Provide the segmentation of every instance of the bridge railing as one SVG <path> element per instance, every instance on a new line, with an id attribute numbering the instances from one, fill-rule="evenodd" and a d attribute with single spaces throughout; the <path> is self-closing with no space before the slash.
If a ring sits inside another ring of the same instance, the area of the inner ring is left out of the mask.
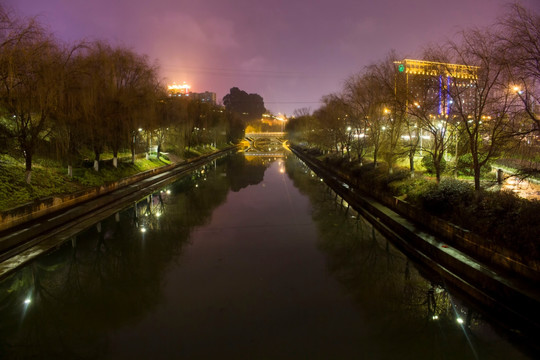
<path id="1" fill-rule="evenodd" d="M 245 137 L 281 137 L 285 136 L 286 133 L 284 132 L 253 132 L 251 133 L 245 133 Z"/>

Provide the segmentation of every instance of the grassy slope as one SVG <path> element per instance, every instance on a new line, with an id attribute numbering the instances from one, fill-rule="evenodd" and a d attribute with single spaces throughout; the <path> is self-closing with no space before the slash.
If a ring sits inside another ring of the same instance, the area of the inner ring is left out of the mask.
<path id="1" fill-rule="evenodd" d="M 91 168 L 80 168 L 74 169 L 74 176 L 71 180 L 67 175 L 67 169 L 55 161 L 37 160 L 33 167 L 31 185 L 26 184 L 24 180 L 25 175 L 24 164 L 20 161 L 3 154 L 0 158 L 0 211 L 9 209 L 35 200 L 53 195 L 75 192 L 89 186 L 98 186 L 110 181 L 114 181 L 149 169 L 169 164 L 170 161 L 163 159 L 158 160 L 154 158 L 149 160 L 143 159 L 137 159 L 135 164 L 127 163 L 120 163 L 117 170 L 111 165 L 104 165 L 98 173 Z"/>

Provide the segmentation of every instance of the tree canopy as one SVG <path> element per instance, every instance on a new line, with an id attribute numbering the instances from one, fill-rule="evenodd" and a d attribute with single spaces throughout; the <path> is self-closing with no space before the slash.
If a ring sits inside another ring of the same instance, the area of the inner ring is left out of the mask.
<path id="1" fill-rule="evenodd" d="M 233 87 L 228 94 L 224 96 L 223 101 L 226 110 L 235 114 L 245 122 L 260 119 L 266 111 L 264 104 L 263 98 L 259 95 L 255 93 L 251 94 L 239 89 L 238 87 Z"/>

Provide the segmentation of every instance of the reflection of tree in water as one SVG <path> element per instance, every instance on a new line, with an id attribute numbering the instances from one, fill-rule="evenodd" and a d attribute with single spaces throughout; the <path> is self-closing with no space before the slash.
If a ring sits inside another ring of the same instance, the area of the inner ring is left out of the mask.
<path id="1" fill-rule="evenodd" d="M 452 303 L 452 299 L 441 284 L 438 276 L 418 273 L 417 267 L 375 230 L 372 225 L 362 218 L 331 190 L 307 167 L 294 158 L 288 158 L 286 162 L 287 172 L 297 188 L 310 198 L 313 208 L 313 218 L 318 227 L 319 237 L 318 247 L 327 255 L 327 265 L 330 273 L 342 283 L 362 312 L 366 325 L 366 334 L 359 334 L 359 340 L 374 358 L 391 358 L 400 352 L 406 359 L 408 354 L 413 358 L 437 358 L 448 356 L 452 358 L 472 358 L 476 355 L 491 358 L 505 358 L 512 350 L 506 344 L 493 339 L 482 339 L 480 331 L 484 325 L 472 311 Z M 464 321 L 461 326 L 457 321 L 458 317 Z M 427 280 L 422 275 L 428 276 L 431 280 Z"/>
<path id="2" fill-rule="evenodd" d="M 213 210 L 225 200 L 229 187 L 227 180 L 219 175 L 223 172 L 222 165 L 216 169 L 209 165 L 171 185 L 167 189 L 145 197 L 132 207 L 93 226 L 63 245 L 54 252 L 41 258 L 0 282 L 0 358 L 18 357 L 55 358 L 102 358 L 107 351 L 107 337 L 110 332 L 138 322 L 160 302 L 163 275 L 170 262 L 178 259 L 192 229 L 207 222 Z"/>
<path id="3" fill-rule="evenodd" d="M 250 185 L 255 185 L 263 181 L 265 171 L 269 164 L 264 162 L 262 158 L 260 158 L 261 160 L 248 161 L 245 156 L 241 154 L 236 155 L 231 157 L 231 161 L 228 162 L 227 171 L 227 175 L 230 181 L 231 189 L 232 191 L 236 192 Z"/>

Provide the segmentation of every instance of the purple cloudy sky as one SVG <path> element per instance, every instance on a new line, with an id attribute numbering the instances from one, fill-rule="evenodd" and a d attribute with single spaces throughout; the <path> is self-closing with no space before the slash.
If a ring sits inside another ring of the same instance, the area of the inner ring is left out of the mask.
<path id="1" fill-rule="evenodd" d="M 308 107 L 315 111 L 322 96 L 340 90 L 344 80 L 371 62 L 382 59 L 392 48 L 405 57 L 415 57 L 424 45 L 451 37 L 464 27 L 490 25 L 504 10 L 504 0 L 230 0 L 3 0 L 6 6 L 22 16 L 35 16 L 58 37 L 66 41 L 105 39 L 114 44 L 124 45 L 148 56 L 159 63 L 164 83 L 187 81 L 195 92 L 214 91 L 220 100 L 233 86 L 263 95 L 266 107 L 275 113 L 280 112 L 290 115 L 297 108 Z M 520 0 L 529 9 L 539 10 L 540 0 Z"/>

